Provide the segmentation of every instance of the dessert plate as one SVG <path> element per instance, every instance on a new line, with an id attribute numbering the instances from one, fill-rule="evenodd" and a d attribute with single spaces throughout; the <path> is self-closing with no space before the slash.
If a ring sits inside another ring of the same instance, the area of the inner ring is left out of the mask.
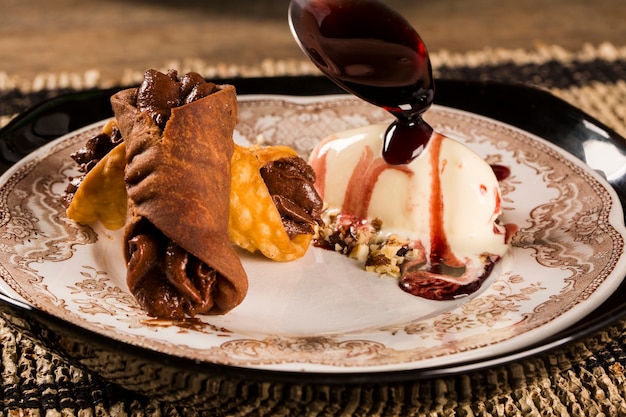
<path id="1" fill-rule="evenodd" d="M 452 301 L 427 301 L 402 292 L 394 279 L 367 273 L 356 261 L 312 246 L 303 259 L 287 263 L 276 263 L 251 254 L 240 253 L 251 283 L 248 295 L 241 305 L 225 316 L 205 316 L 179 323 L 151 319 L 140 310 L 126 287 L 120 233 L 75 224 L 66 218 L 60 197 L 70 177 L 77 174 L 70 154 L 99 132 L 105 120 L 71 132 L 41 148 L 12 166 L 0 179 L 0 286 L 5 295 L 72 325 L 122 344 L 200 363 L 217 364 L 242 369 L 319 374 L 366 374 L 418 370 L 487 360 L 531 348 L 574 325 L 602 305 L 617 290 L 626 273 L 624 216 L 618 195 L 602 176 L 562 149 L 539 136 L 497 120 L 437 104 L 424 117 L 435 129 L 470 146 L 490 163 L 508 167 L 512 174 L 502 182 L 504 221 L 520 226 L 509 251 L 480 290 L 471 296 Z M 235 141 L 242 144 L 290 145 L 306 157 L 318 141 L 332 132 L 390 120 L 388 113 L 347 95 L 315 96 L 241 95 Z"/>

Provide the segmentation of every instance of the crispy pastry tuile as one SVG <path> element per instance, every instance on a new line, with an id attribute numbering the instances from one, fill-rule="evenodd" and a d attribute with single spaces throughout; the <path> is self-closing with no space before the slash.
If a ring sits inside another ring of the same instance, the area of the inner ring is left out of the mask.
<path id="1" fill-rule="evenodd" d="M 313 232 L 300 234 L 292 238 L 288 234 L 284 227 L 280 214 L 261 175 L 260 170 L 266 163 L 283 159 L 297 157 L 297 152 L 289 147 L 283 146 L 262 147 L 258 146 L 244 147 L 236 145 L 232 163 L 231 214 L 229 224 L 229 230 L 231 241 L 238 246 L 251 252 L 258 251 L 270 259 L 277 261 L 290 261 L 302 257 L 305 253 L 312 239 Z"/>
<path id="2" fill-rule="evenodd" d="M 177 319 L 196 314 L 223 314 L 240 304 L 247 292 L 248 283 L 246 274 L 236 253 L 229 240 L 228 231 L 231 179 L 231 159 L 234 148 L 232 136 L 236 120 L 237 104 L 234 86 L 224 85 L 208 96 L 172 109 L 170 118 L 162 131 L 146 111 L 140 112 L 136 106 L 138 89 L 128 89 L 115 94 L 111 99 L 113 110 L 126 145 L 126 162 L 125 179 L 128 196 L 127 219 L 125 227 L 125 255 L 127 263 L 127 282 L 131 291 L 143 308 L 156 317 Z"/>

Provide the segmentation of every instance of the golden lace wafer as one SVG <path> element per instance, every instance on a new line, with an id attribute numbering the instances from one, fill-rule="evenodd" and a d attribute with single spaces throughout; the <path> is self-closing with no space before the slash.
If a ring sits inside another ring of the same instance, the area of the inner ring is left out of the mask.
<path id="1" fill-rule="evenodd" d="M 290 239 L 282 224 L 281 217 L 276 207 L 260 173 L 260 169 L 268 162 L 290 157 L 298 156 L 294 149 L 284 146 L 262 147 L 257 146 L 245 147 L 236 145 L 231 165 L 232 179 L 230 205 L 229 232 L 230 238 L 233 243 L 251 252 L 259 251 L 268 258 L 278 261 L 289 261 L 304 256 L 313 236 L 302 234 Z"/>

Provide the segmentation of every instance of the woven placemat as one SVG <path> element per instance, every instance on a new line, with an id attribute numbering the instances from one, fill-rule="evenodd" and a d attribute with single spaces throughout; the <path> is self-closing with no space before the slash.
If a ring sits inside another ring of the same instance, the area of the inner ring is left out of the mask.
<path id="1" fill-rule="evenodd" d="M 166 403 L 129 392 L 71 364 L 10 324 L 12 318 L 0 315 L 1 363 L 0 416 L 104 416 L 287 415 L 313 415 L 536 416 L 626 416 L 626 323 L 620 322 L 594 336 L 553 355 L 465 376 L 444 378 L 393 385 L 388 384 L 321 389 L 301 386 L 287 388 L 279 383 L 259 384 L 264 399 L 254 407 L 223 412 L 201 412 L 185 406 Z M 573 53 L 551 45 L 531 51 L 486 50 L 465 54 L 452 54 L 442 50 L 431 54 L 436 77 L 470 80 L 489 80 L 524 83 L 546 89 L 592 115 L 622 135 L 626 135 L 626 48 L 605 44 L 585 47 Z M 0 127 L 20 112 L 41 101 L 68 92 L 138 83 L 145 69 L 128 69 L 115 80 L 101 80 L 97 71 L 81 74 L 43 74 L 33 80 L 24 80 L 15 75 L 0 73 Z M 308 62 L 264 62 L 253 68 L 238 68 L 225 65 L 210 65 L 197 59 L 181 62 L 168 62 L 158 69 L 177 68 L 180 72 L 197 71 L 209 78 L 316 74 L 317 70 Z M 226 394 L 241 398 L 254 393 L 236 390 Z"/>

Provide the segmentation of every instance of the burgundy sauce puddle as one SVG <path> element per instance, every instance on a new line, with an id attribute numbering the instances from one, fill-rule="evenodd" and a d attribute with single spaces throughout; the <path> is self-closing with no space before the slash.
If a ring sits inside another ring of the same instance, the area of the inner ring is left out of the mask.
<path id="1" fill-rule="evenodd" d="M 496 164 L 492 164 L 491 167 L 496 177 L 496 178 L 499 182 L 504 180 L 508 178 L 509 177 L 511 173 L 510 168 L 507 167 L 502 165 Z"/>

